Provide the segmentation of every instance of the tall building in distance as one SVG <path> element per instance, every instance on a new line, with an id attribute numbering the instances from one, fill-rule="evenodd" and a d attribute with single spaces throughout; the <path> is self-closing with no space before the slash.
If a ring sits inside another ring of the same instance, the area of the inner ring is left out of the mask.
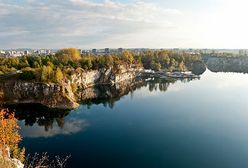
<path id="1" fill-rule="evenodd" d="M 121 53 L 123 52 L 123 48 L 118 48 L 118 52 Z"/>
<path id="2" fill-rule="evenodd" d="M 105 50 L 105 54 L 109 54 L 110 53 L 110 49 L 109 48 L 105 48 L 104 52 Z"/>
<path id="3" fill-rule="evenodd" d="M 29 55 L 31 53 L 27 50 L 25 50 L 24 53 L 24 55 Z"/>
<path id="4" fill-rule="evenodd" d="M 95 54 L 97 54 L 97 49 L 92 49 L 92 53 Z"/>

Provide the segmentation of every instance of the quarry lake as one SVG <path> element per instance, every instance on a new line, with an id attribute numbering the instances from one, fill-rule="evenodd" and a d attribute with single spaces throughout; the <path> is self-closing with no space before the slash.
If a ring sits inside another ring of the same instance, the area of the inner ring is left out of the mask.
<path id="1" fill-rule="evenodd" d="M 115 99 L 105 100 L 97 100 L 82 104 L 77 110 L 58 112 L 49 112 L 44 109 L 44 115 L 37 111 L 41 109 L 35 105 L 29 105 L 28 109 L 32 111 L 18 118 L 21 126 L 21 135 L 24 137 L 21 145 L 26 147 L 28 153 L 41 152 L 48 152 L 50 156 L 57 155 L 65 156 L 72 155 L 67 166 L 78 168 L 106 167 L 111 168 L 211 168 L 227 168 L 248 167 L 248 75 L 240 73 L 214 73 L 207 70 L 199 79 L 188 81 L 178 81 L 170 83 L 162 80 L 148 80 L 141 86 L 124 96 Z"/>

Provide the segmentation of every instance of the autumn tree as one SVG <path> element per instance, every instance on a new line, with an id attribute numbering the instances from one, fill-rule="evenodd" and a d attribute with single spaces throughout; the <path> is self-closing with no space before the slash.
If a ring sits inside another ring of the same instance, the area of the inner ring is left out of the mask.
<path id="1" fill-rule="evenodd" d="M 122 60 L 128 63 L 132 64 L 134 60 L 132 53 L 131 53 L 128 51 L 124 51 L 121 56 Z"/>
<path id="2" fill-rule="evenodd" d="M 184 71 L 187 70 L 187 69 L 183 61 L 179 63 L 178 68 L 180 71 Z"/>
<path id="3" fill-rule="evenodd" d="M 24 150 L 24 148 L 20 150 L 18 147 L 18 143 L 21 141 L 21 137 L 18 131 L 20 128 L 17 123 L 17 119 L 15 118 L 14 113 L 11 112 L 5 109 L 1 109 L 0 112 L 0 150 L 1 150 L 3 155 L 6 156 L 7 156 L 8 152 L 7 150 L 9 147 L 11 155 L 16 158 L 22 160 L 20 161 L 24 161 L 25 148 Z"/>
<path id="4" fill-rule="evenodd" d="M 46 82 L 51 81 L 52 78 L 53 80 L 53 69 L 49 66 L 43 66 L 41 74 L 41 80 L 42 82 Z"/>
<path id="5" fill-rule="evenodd" d="M 66 64 L 70 61 L 78 61 L 82 58 L 81 57 L 79 50 L 75 48 L 67 48 L 59 50 L 56 54 L 56 56 L 59 60 L 60 61 L 64 64 Z"/>
<path id="6" fill-rule="evenodd" d="M 161 68 L 161 64 L 160 63 L 152 62 L 151 68 L 153 69 L 151 70 L 159 71 Z"/>
<path id="7" fill-rule="evenodd" d="M 56 69 L 55 78 L 55 82 L 61 82 L 59 81 L 63 80 L 64 77 L 62 72 L 60 68 L 58 68 Z"/>
<path id="8" fill-rule="evenodd" d="M 86 56 L 84 57 L 83 57 L 81 61 L 80 60 L 81 66 L 82 68 L 87 70 L 92 68 L 93 64 L 92 63 L 93 58 L 92 60 L 92 56 Z"/>

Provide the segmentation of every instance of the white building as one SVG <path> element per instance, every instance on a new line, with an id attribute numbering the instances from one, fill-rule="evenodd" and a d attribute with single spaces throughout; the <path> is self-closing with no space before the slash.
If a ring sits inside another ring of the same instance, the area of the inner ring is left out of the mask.
<path id="1" fill-rule="evenodd" d="M 0 50 L 0 54 L 4 54 L 2 55 L 6 54 L 6 52 L 2 50 Z"/>

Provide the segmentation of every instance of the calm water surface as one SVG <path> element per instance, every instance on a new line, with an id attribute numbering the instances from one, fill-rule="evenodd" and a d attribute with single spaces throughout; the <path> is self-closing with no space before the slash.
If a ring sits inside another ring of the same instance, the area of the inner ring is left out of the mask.
<path id="1" fill-rule="evenodd" d="M 52 155 L 70 155 L 72 156 L 68 163 L 68 167 L 83 168 L 93 168 L 97 167 L 118 168 L 222 168 L 243 168 L 248 167 L 248 75 L 244 74 L 230 73 L 213 73 L 207 70 L 202 76 L 200 80 L 195 80 L 188 82 L 177 81 L 176 83 L 170 84 L 162 82 L 151 81 L 142 87 L 114 102 L 102 104 L 81 105 L 79 109 L 63 114 L 59 117 L 41 118 L 32 122 L 31 126 L 24 126 L 29 123 L 29 119 L 19 121 L 22 128 L 21 133 L 24 138 L 22 143 L 30 153 L 39 152 L 47 152 Z"/>

